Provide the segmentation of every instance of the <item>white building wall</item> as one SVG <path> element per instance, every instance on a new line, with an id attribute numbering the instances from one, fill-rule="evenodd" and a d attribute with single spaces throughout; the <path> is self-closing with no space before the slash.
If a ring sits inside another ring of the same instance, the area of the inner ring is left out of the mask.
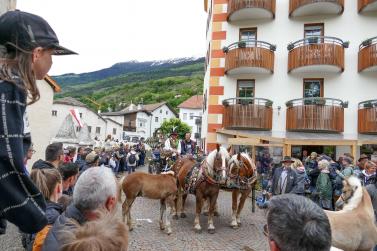
<path id="1" fill-rule="evenodd" d="M 106 121 L 97 114 L 87 108 L 61 104 L 53 104 L 52 109 L 53 110 L 57 111 L 57 115 L 52 117 L 53 128 L 51 138 L 55 137 L 59 130 L 66 117 L 66 116 L 70 114 L 69 110 L 74 108 L 78 110 L 79 113 L 82 113 L 82 117 L 81 120 L 83 124 L 86 124 L 91 127 L 91 137 L 93 138 L 97 136 L 100 140 L 105 140 L 106 136 L 107 136 L 106 131 Z M 96 128 L 99 127 L 101 132 L 96 133 Z M 74 119 L 75 127 L 78 127 L 78 125 Z M 51 110 L 50 113 L 51 115 Z"/>
<path id="2" fill-rule="evenodd" d="M 163 105 L 152 112 L 151 123 L 151 130 L 152 134 L 156 129 L 160 128 L 163 122 L 172 118 L 175 118 L 176 116 L 170 109 L 167 105 Z M 156 121 L 156 117 L 158 117 L 158 121 Z"/>
<path id="3" fill-rule="evenodd" d="M 53 97 L 54 93 L 52 88 L 45 80 L 36 81 L 42 97 L 35 103 L 27 107 L 28 119 L 29 119 L 32 141 L 34 145 L 34 148 L 36 151 L 32 158 L 28 163 L 28 167 L 31 167 L 34 162 L 39 159 L 45 159 L 45 150 L 51 139 L 51 133 L 54 129 L 52 121 L 51 110 L 53 103 Z"/>
<path id="4" fill-rule="evenodd" d="M 180 108 L 179 115 L 179 119 L 189 125 L 191 129 L 191 139 L 195 140 L 194 134 L 199 132 L 196 130 L 198 129 L 196 123 L 195 125 L 195 120 L 198 118 L 194 116 L 202 116 L 202 109 L 196 109 Z M 193 119 L 190 119 L 190 114 L 193 114 Z M 186 119 L 183 118 L 185 118 L 184 114 L 186 114 Z"/>
<path id="5" fill-rule="evenodd" d="M 123 126 L 119 124 L 114 122 L 107 119 L 105 119 L 106 121 L 106 135 L 113 135 L 111 136 L 115 139 L 113 140 L 122 140 L 122 136 Z M 115 134 L 114 132 L 115 129 Z"/>
<path id="6" fill-rule="evenodd" d="M 139 137 L 144 137 L 145 139 L 151 137 L 151 134 L 153 134 L 153 131 L 151 131 L 151 121 L 152 117 L 149 115 L 143 112 L 138 112 L 137 115 L 136 121 L 136 125 L 137 129 L 136 130 L 138 136 L 139 134 Z"/>
<path id="7" fill-rule="evenodd" d="M 239 28 L 257 27 L 257 35 L 258 39 L 277 45 L 277 49 L 275 53 L 275 65 L 273 74 L 257 75 L 246 75 L 233 78 L 226 76 L 220 78 L 220 82 L 224 89 L 224 94 L 220 99 L 232 98 L 236 97 L 237 79 L 255 79 L 255 89 L 256 97 L 271 99 L 274 103 L 273 124 L 273 131 L 285 131 L 286 109 L 285 102 L 292 99 L 303 97 L 303 78 L 324 78 L 324 97 L 337 98 L 349 102 L 349 108 L 345 109 L 344 134 L 357 134 L 357 117 L 358 103 L 365 100 L 376 98 L 377 88 L 376 79 L 377 73 L 358 73 L 358 47 L 363 40 L 377 35 L 376 25 L 377 21 L 377 15 L 362 15 L 357 12 L 357 1 L 345 1 L 344 13 L 342 15 L 330 16 L 296 18 L 292 19 L 288 18 L 289 0 L 277 0 L 276 5 L 276 18 L 271 20 L 239 22 L 235 24 L 224 23 L 223 30 L 227 31 L 225 46 L 239 40 Z M 288 63 L 288 55 L 287 46 L 289 42 L 293 42 L 303 38 L 304 34 L 304 24 L 324 22 L 324 36 L 333 36 L 350 42 L 349 48 L 345 50 L 345 69 L 343 73 L 327 74 L 304 74 L 300 75 L 287 73 Z M 209 78 L 207 73 L 205 79 L 204 90 L 208 89 Z M 203 118 L 203 132 L 206 132 L 207 118 Z M 225 59 L 221 59 L 221 66 L 225 67 Z M 279 113 L 278 109 L 279 105 L 281 109 Z M 224 13 L 226 8 L 224 4 Z"/>

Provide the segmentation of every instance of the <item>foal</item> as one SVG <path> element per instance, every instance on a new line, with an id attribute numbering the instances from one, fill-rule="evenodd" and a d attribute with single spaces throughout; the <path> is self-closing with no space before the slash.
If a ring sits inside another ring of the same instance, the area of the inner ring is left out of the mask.
<path id="1" fill-rule="evenodd" d="M 123 221 L 125 221 L 125 216 L 127 213 L 127 222 L 130 232 L 133 228 L 131 218 L 131 208 L 133 203 L 137 197 L 145 197 L 151 199 L 156 199 L 160 200 L 160 229 L 162 230 L 166 229 L 168 236 L 172 233 L 170 218 L 177 192 L 177 184 L 176 179 L 174 176 L 174 172 L 170 171 L 166 173 L 156 175 L 139 172 L 133 173 L 127 176 L 121 182 L 121 188 L 126 196 L 122 206 L 122 211 Z M 121 196 L 119 194 L 119 200 L 121 200 Z M 165 220 L 163 219 L 165 214 Z"/>
<path id="2" fill-rule="evenodd" d="M 337 207 L 343 210 L 335 212 L 329 211 L 325 211 L 329 219 L 332 232 L 332 246 L 347 251 L 355 250 L 358 251 L 370 251 L 377 243 L 377 229 L 375 225 L 375 219 L 374 212 L 370 197 L 365 188 L 361 186 L 360 180 L 356 176 L 352 176 L 343 181 L 343 193 L 336 203 Z"/>

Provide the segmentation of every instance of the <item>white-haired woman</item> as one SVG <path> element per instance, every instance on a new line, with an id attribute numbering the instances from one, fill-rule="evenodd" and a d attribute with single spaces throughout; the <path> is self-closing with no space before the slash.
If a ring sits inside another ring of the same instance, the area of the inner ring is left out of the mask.
<path id="1" fill-rule="evenodd" d="M 318 166 L 320 170 L 320 173 L 317 180 L 316 185 L 316 189 L 319 196 L 319 205 L 324 209 L 331 210 L 332 208 L 332 198 L 333 194 L 332 185 L 329 174 L 329 165 L 330 163 L 326 160 L 322 160 L 318 162 Z"/>

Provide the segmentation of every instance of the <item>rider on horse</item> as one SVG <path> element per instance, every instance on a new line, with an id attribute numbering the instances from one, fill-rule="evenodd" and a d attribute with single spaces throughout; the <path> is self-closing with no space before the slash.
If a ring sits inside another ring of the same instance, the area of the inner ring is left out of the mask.
<path id="1" fill-rule="evenodd" d="M 163 150 L 166 151 L 172 152 L 172 159 L 175 160 L 176 160 L 176 156 L 179 154 L 178 149 L 179 140 L 178 139 L 178 134 L 177 132 L 173 130 L 173 131 L 170 135 L 170 136 L 165 142 Z"/>
<path id="2" fill-rule="evenodd" d="M 181 141 L 178 147 L 178 152 L 182 155 L 193 155 L 197 153 L 196 150 L 196 142 L 192 140 L 191 139 L 191 134 L 190 132 L 186 132 L 185 134 L 185 138 Z"/>

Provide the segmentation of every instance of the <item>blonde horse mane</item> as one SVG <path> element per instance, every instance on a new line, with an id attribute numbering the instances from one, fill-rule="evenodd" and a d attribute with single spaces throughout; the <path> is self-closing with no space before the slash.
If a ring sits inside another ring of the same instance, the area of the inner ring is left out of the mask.
<path id="1" fill-rule="evenodd" d="M 172 170 L 165 172 L 160 173 L 163 175 L 168 175 L 175 176 L 175 175 L 174 171 L 170 171 Z"/>
<path id="2" fill-rule="evenodd" d="M 342 211 L 350 211 L 358 207 L 363 197 L 363 189 L 360 180 L 355 176 L 350 176 L 346 181 L 352 188 L 354 191 L 354 193 L 347 204 L 345 204 Z"/>
<path id="3" fill-rule="evenodd" d="M 215 149 L 209 153 L 206 159 L 207 162 L 211 168 L 208 169 L 209 174 L 212 175 L 214 170 L 213 171 L 214 162 L 216 157 L 217 151 L 217 149 Z M 220 152 L 221 156 L 227 159 L 231 158 L 230 157 L 230 155 L 226 148 L 222 147 L 219 148 L 219 154 Z"/>

